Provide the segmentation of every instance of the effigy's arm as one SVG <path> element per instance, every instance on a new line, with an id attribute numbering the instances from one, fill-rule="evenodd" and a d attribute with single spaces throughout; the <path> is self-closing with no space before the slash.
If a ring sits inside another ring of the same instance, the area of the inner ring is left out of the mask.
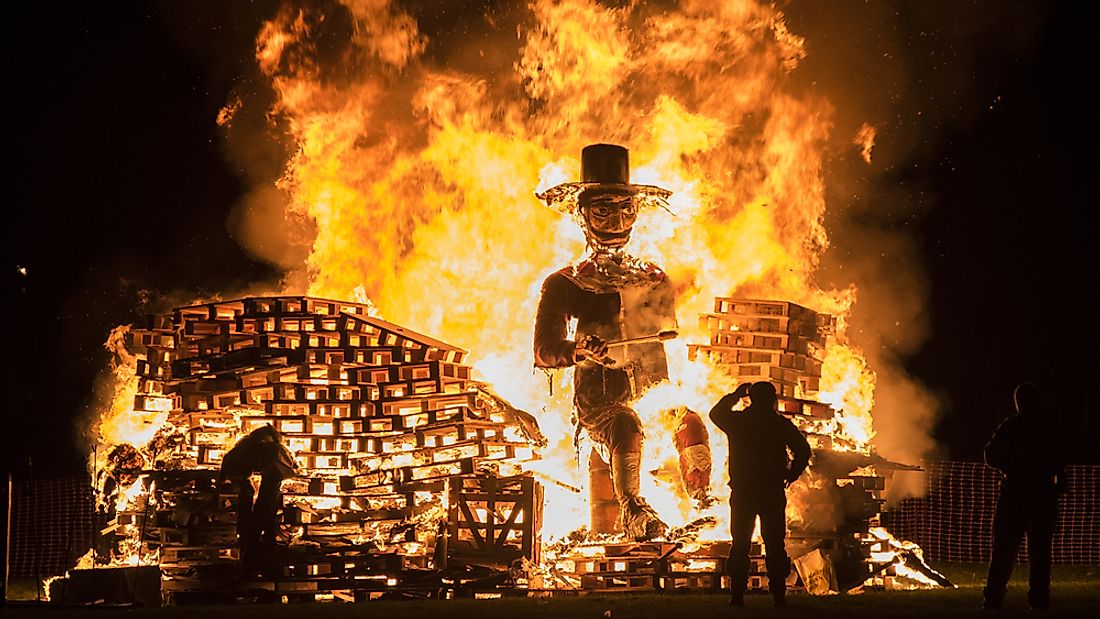
<path id="1" fill-rule="evenodd" d="M 540 368 L 562 368 L 575 365 L 576 342 L 567 338 L 569 316 L 565 279 L 555 274 L 547 278 L 543 285 L 536 315 L 534 339 L 534 365 Z"/>
<path id="2" fill-rule="evenodd" d="M 671 281 L 666 274 L 657 286 L 656 303 L 658 314 L 662 318 L 661 330 L 673 330 L 678 329 L 678 322 L 676 316 L 676 293 Z"/>

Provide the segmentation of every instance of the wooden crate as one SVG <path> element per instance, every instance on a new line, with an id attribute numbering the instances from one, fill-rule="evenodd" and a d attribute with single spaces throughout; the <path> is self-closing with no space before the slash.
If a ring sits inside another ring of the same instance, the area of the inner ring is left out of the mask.
<path id="1" fill-rule="evenodd" d="M 522 557 L 537 564 L 540 560 L 543 493 L 542 485 L 531 476 L 500 477 L 479 475 L 451 479 L 448 484 L 449 504 L 447 527 L 447 561 L 476 563 L 485 562 L 507 565 Z"/>

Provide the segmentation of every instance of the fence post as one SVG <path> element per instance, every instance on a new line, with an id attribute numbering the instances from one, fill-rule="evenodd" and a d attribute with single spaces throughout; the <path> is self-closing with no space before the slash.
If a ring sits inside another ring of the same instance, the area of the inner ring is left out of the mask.
<path id="1" fill-rule="evenodd" d="M 2 581 L 0 593 L 0 607 L 5 607 L 7 602 L 9 587 L 10 561 L 11 535 L 12 493 L 12 474 L 8 472 L 5 486 L 3 490 L 4 500 L 3 548 Z"/>

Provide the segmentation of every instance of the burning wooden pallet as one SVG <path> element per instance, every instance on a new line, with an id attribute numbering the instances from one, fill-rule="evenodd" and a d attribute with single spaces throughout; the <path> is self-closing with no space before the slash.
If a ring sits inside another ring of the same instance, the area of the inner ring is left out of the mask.
<path id="1" fill-rule="evenodd" d="M 678 547 L 674 544 L 659 542 L 631 543 L 611 542 L 587 542 L 572 545 L 558 553 L 550 569 L 551 587 L 578 590 L 583 592 L 616 593 L 626 593 L 656 590 L 658 585 L 657 579 L 662 561 Z"/>
<path id="2" fill-rule="evenodd" d="M 729 588 L 729 579 L 725 572 L 725 564 L 731 545 L 730 541 L 692 543 L 680 546 L 663 561 L 657 584 L 661 590 L 672 592 L 687 591 L 704 591 L 715 592 Z M 753 580 L 760 581 L 764 574 L 762 559 L 762 550 L 759 543 L 754 543 L 750 549 L 750 585 Z"/>
<path id="3" fill-rule="evenodd" d="M 629 593 L 647 591 L 686 592 L 717 592 L 729 588 L 729 579 L 724 569 L 731 544 L 728 540 L 713 542 L 687 542 L 607 543 L 593 542 L 577 544 L 558 554 L 549 571 L 550 585 L 557 589 L 574 590 L 584 594 Z M 767 586 L 763 546 L 755 541 L 750 548 L 749 590 L 764 590 Z"/>
<path id="4" fill-rule="evenodd" d="M 689 347 L 689 355 L 693 358 L 700 353 L 725 368 L 740 381 L 768 380 L 775 384 L 780 395 L 787 397 L 807 397 L 819 391 L 822 365 L 827 337 L 835 332 L 835 318 L 790 302 L 741 298 L 720 297 L 715 299 L 715 312 L 700 316 L 700 324 L 712 334 L 709 345 L 694 345 Z"/>
<path id="5" fill-rule="evenodd" d="M 435 591 L 444 587 L 439 571 L 448 561 L 507 564 L 518 559 L 538 561 L 542 487 L 518 468 L 520 463 L 536 458 L 542 439 L 534 420 L 473 381 L 463 350 L 369 315 L 365 305 L 306 297 L 265 297 L 216 302 L 177 308 L 170 314 L 154 316 L 130 335 L 139 382 L 134 414 L 164 416 L 151 459 L 136 474 L 143 489 L 139 499 L 112 514 L 103 545 L 116 557 L 124 553 L 158 553 L 167 595 L 180 599 L 234 586 L 286 595 L 354 598 L 395 591 Z M 282 483 L 280 572 L 248 583 L 237 580 L 236 492 L 217 478 L 221 459 L 240 436 L 268 424 L 278 431 L 297 461 L 300 475 Z"/>

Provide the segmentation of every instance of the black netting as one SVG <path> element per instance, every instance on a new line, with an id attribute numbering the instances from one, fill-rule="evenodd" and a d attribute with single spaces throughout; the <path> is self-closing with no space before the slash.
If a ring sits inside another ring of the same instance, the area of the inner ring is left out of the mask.
<path id="1" fill-rule="evenodd" d="M 79 476 L 65 478 L 15 482 L 12 487 L 10 568 L 12 577 L 46 577 L 62 574 L 76 562 L 91 546 L 93 534 L 93 493 L 88 477 Z"/>
<path id="2" fill-rule="evenodd" d="M 925 463 L 926 477 L 926 497 L 905 499 L 899 506 L 883 514 L 883 522 L 894 536 L 917 542 L 929 560 L 946 561 L 985 562 L 989 560 L 992 547 L 992 522 L 1000 486 L 1000 474 L 984 464 L 971 462 L 933 461 Z M 1053 562 L 1069 564 L 1100 564 L 1100 521 L 1098 517 L 1097 490 L 1100 479 L 1100 466 L 1072 466 L 1067 468 L 1066 490 L 1059 499 L 1059 519 L 1053 543 Z M 1027 561 L 1027 542 L 1021 545 L 1017 560 Z"/>

